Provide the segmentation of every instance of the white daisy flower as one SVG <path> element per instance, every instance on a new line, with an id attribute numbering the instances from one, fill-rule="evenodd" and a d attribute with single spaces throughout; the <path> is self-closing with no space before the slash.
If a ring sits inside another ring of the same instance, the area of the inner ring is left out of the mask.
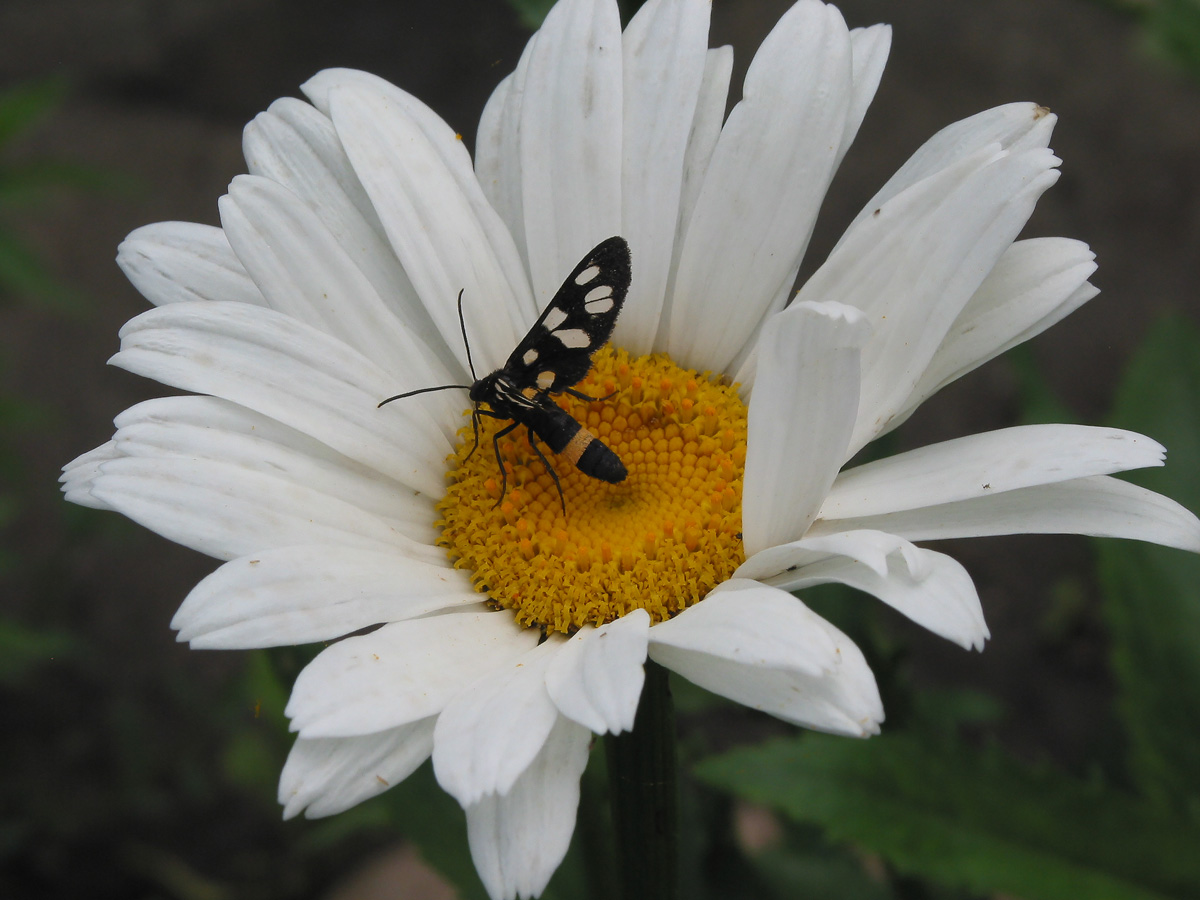
<path id="1" fill-rule="evenodd" d="M 172 624 L 195 647 L 242 648 L 337 640 L 299 675 L 287 712 L 298 735 L 279 787 L 286 814 L 330 815 L 386 790 L 431 756 L 439 783 L 464 806 L 475 863 L 492 897 L 537 896 L 568 849 L 591 735 L 631 729 L 648 657 L 711 691 L 808 728 L 859 736 L 877 733 L 884 714 L 873 677 L 856 645 L 789 592 L 836 581 L 870 593 L 940 636 L 978 650 L 988 636 L 976 590 L 961 564 L 913 541 L 1026 532 L 1062 532 L 1133 538 L 1200 552 L 1200 521 L 1171 500 L 1109 476 L 1163 462 L 1163 447 L 1143 436 L 1110 428 L 1030 425 L 966 437 L 842 470 L 850 458 L 947 383 L 1053 324 L 1093 296 L 1093 254 L 1073 239 L 1015 240 L 1060 163 L 1047 147 L 1056 117 L 1029 102 L 999 107 L 950 126 L 930 139 L 871 200 L 797 297 L 791 289 L 824 194 L 880 81 L 891 38 L 887 26 L 850 30 L 835 7 L 799 0 L 764 41 L 726 118 L 732 50 L 708 48 L 708 0 L 650 0 L 622 32 L 613 0 L 561 0 L 492 96 L 481 119 L 475 165 L 452 128 L 406 92 L 361 71 L 325 70 L 302 87 L 310 103 L 282 98 L 245 128 L 247 168 L 219 202 L 222 228 L 175 222 L 140 227 L 121 245 L 118 263 L 155 308 L 125 325 L 113 364 L 194 394 L 146 401 L 117 416 L 115 438 L 65 467 L 67 500 L 120 513 L 224 563 L 189 594 Z M 619 455 L 630 475 L 618 485 L 587 477 L 559 460 L 564 511 L 550 475 L 516 432 L 501 441 L 509 489 L 502 498 L 491 436 L 506 423 L 484 418 L 477 453 L 462 391 L 440 391 L 376 407 L 394 393 L 471 380 L 455 301 L 460 292 L 472 356 L 480 375 L 501 365 L 588 249 L 616 234 L 631 246 L 634 278 L 610 349 L 596 353 L 594 371 L 567 409 Z"/>

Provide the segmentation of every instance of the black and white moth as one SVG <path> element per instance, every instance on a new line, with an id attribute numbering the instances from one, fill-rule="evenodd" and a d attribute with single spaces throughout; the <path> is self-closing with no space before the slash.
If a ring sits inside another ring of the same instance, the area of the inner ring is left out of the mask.
<path id="1" fill-rule="evenodd" d="M 535 434 L 555 453 L 563 455 L 584 474 L 610 483 L 619 483 L 627 477 L 627 469 L 614 452 L 554 402 L 553 394 L 566 393 L 584 400 L 599 400 L 573 389 L 590 371 L 593 354 L 609 340 L 626 296 L 631 277 L 630 251 L 625 240 L 617 235 L 598 244 L 575 267 L 503 366 L 482 378 L 477 378 L 467 341 L 461 291 L 458 300 L 459 316 L 473 381 L 472 385 L 446 385 L 404 392 L 381 401 L 379 406 L 421 393 L 456 388 L 467 389 L 474 408 L 472 419 L 476 441 L 467 459 L 479 446 L 479 417 L 484 416 L 512 421 L 493 436 L 493 449 L 502 475 L 501 500 L 507 493 L 507 473 L 500 455 L 499 441 L 520 425 L 527 426 L 531 445 L 556 483 L 565 514 L 566 507 L 558 475 L 537 444 Z"/>

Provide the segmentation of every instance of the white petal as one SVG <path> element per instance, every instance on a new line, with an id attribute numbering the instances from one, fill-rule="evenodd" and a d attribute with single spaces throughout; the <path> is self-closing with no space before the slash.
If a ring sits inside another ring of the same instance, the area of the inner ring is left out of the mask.
<path id="1" fill-rule="evenodd" d="M 891 30 L 885 24 L 850 31 L 852 50 L 852 78 L 847 115 L 841 142 L 834 165 L 838 166 L 855 137 L 880 81 L 890 48 Z M 764 324 L 786 306 L 793 294 L 793 288 L 799 268 L 799 258 L 795 265 L 784 275 L 771 301 L 764 309 L 749 338 L 725 370 L 737 373 L 734 380 L 742 385 L 743 393 L 747 395 L 754 382 L 757 362 L 758 337 Z"/>
<path id="2" fill-rule="evenodd" d="M 884 530 L 915 541 L 1025 533 L 1067 533 L 1141 540 L 1200 553 L 1200 519 L 1177 503 L 1164 496 L 1108 476 L 1095 476 L 1052 484 L 1048 484 L 955 502 L 854 519 L 817 520 L 809 531 L 813 535 L 863 528 Z"/>
<path id="3" fill-rule="evenodd" d="M 771 545 L 797 539 L 807 529 L 841 466 L 857 410 L 859 382 L 859 348 L 869 335 L 865 319 L 856 309 L 835 304 L 799 303 L 775 316 L 761 338 L 758 373 L 748 412 L 749 438 L 743 492 L 743 527 L 745 548 L 749 555 Z M 800 466 L 804 477 L 796 477 Z"/>
<path id="4" fill-rule="evenodd" d="M 1034 103 L 1022 102 L 1008 104 L 979 113 L 945 127 L 922 145 L 863 208 L 848 228 L 838 245 L 863 221 L 873 216 L 875 210 L 906 189 L 990 145 L 999 145 L 1000 149 L 1013 150 L 1047 146 L 1058 117 Z"/>
<path id="5" fill-rule="evenodd" d="M 979 289 L 967 303 L 951 335 L 957 340 L 965 340 L 968 320 L 982 320 L 1000 310 L 1012 307 L 1032 307 L 1022 314 L 1027 327 L 1040 322 L 1065 298 L 1076 292 L 1096 270 L 1095 255 L 1086 243 L 1068 238 L 1050 237 L 1020 240 L 1008 248 Z"/>
<path id="6" fill-rule="evenodd" d="M 1163 464 L 1165 449 L 1150 438 L 1128 431 L 1100 427 L 1050 424 L 1012 427 L 956 439 L 902 453 L 841 472 L 829 491 L 819 515 L 825 519 L 847 519 L 941 504 L 1023 488 Z"/>
<path id="7" fill-rule="evenodd" d="M 591 736 L 588 730 L 560 716 L 545 744 L 533 762 L 504 796 L 490 795 L 466 808 L 469 844 L 476 868 L 492 900 L 539 896 L 567 852 L 575 825 L 579 796 L 579 782 L 587 762 Z"/>
<path id="8" fill-rule="evenodd" d="M 86 507 L 104 510 L 110 510 L 109 506 L 92 495 L 91 490 L 93 483 L 100 473 L 100 464 L 121 456 L 113 441 L 109 441 L 79 456 L 64 466 L 59 480 L 66 500 Z"/>
<path id="9" fill-rule="evenodd" d="M 199 300 L 226 300 L 265 306 L 266 301 L 232 250 L 222 230 L 212 226 L 186 222 L 161 222 L 134 229 L 118 247 L 117 263 L 134 286 L 155 306 Z"/>
<path id="10" fill-rule="evenodd" d="M 387 240 L 384 227 L 352 167 L 330 119 L 308 104 L 293 98 L 281 98 L 250 122 L 244 131 L 243 146 L 250 174 L 264 176 L 282 185 L 311 208 L 356 267 L 370 281 L 378 298 L 423 344 L 432 350 L 448 371 L 461 373 L 455 354 L 446 346 Z"/>
<path id="11" fill-rule="evenodd" d="M 884 715 L 874 678 L 860 651 L 847 637 L 786 592 L 739 578 L 719 586 L 702 602 L 651 628 L 649 657 L 708 690 L 798 725 L 857 737 L 877 732 Z"/>
<path id="12" fill-rule="evenodd" d="M 760 47 L 746 75 L 742 100 L 731 112 L 716 146 L 685 237 L 669 313 L 666 349 L 679 364 L 717 371 L 726 371 L 753 335 L 788 274 L 799 264 L 832 174 L 845 131 L 852 86 L 852 67 L 850 35 L 837 9 L 812 0 L 801 0 L 785 14 Z M 737 303 L 738 316 L 729 316 L 730 303 Z"/>
<path id="13" fill-rule="evenodd" d="M 669 281 L 663 301 L 654 347 L 664 346 L 667 339 L 667 327 L 680 256 L 685 242 L 685 238 L 705 176 L 723 124 L 733 66 L 733 52 L 730 46 L 708 50 L 694 117 L 685 153 L 674 244 L 672 250 Z"/>
<path id="14" fill-rule="evenodd" d="M 839 164 L 854 139 L 878 88 L 890 51 L 892 33 L 890 25 L 879 24 L 865 28 L 857 28 L 850 31 L 853 65 L 852 81 L 853 85 L 846 125 L 838 158 Z"/>
<path id="15" fill-rule="evenodd" d="M 138 404 L 117 416 L 116 446 L 122 455 L 159 458 L 182 457 L 234 465 L 335 497 L 377 517 L 417 542 L 433 545 L 438 532 L 431 526 L 436 516 L 431 499 L 337 453 L 325 445 L 260 414 L 215 397 L 187 396 L 155 399 Z"/>
<path id="16" fill-rule="evenodd" d="M 520 162 L 527 251 L 536 307 L 543 308 L 584 254 L 603 239 L 621 233 L 622 93 L 622 44 L 618 8 L 611 0 L 565 0 L 552 7 L 529 50 L 528 69 L 521 105 Z"/>
<path id="17" fill-rule="evenodd" d="M 651 657 L 660 663 L 673 651 L 683 651 L 728 660 L 748 668 L 781 669 L 818 677 L 832 671 L 838 664 L 836 643 L 825 630 L 813 624 L 820 618 L 786 592 L 745 579 L 732 579 L 717 586 L 703 601 L 666 621 L 650 628 Z"/>
<path id="18" fill-rule="evenodd" d="M 853 62 L 852 82 L 845 127 L 834 166 L 838 167 L 854 139 L 878 87 L 892 42 L 892 29 L 887 25 L 872 25 L 870 29 L 853 29 L 850 33 Z M 757 361 L 758 339 L 764 325 L 792 299 L 793 288 L 799 269 L 799 259 L 781 281 L 773 299 L 766 307 L 750 338 L 726 368 L 726 372 L 738 372 L 733 381 L 742 384 L 743 394 L 747 395 L 754 384 Z"/>
<path id="19" fill-rule="evenodd" d="M 477 603 L 479 599 L 465 572 L 447 566 L 405 557 L 401 554 L 341 546 L 312 544 L 263 551 L 228 562 L 200 582 L 188 595 L 170 625 L 179 632 L 178 640 L 191 642 L 193 648 L 244 648 L 291 645 L 333 639 L 372 625 L 414 618 L 444 609 Z"/>
<path id="20" fill-rule="evenodd" d="M 884 579 L 860 564 L 844 560 L 800 570 L 793 575 L 769 581 L 787 591 L 824 583 L 839 582 L 871 594 L 930 631 L 967 649 L 981 650 L 990 635 L 973 581 L 961 564 L 947 555 L 909 545 L 906 552 L 889 557 L 896 564 Z M 920 574 L 912 570 L 911 555 L 919 558 Z"/>
<path id="21" fill-rule="evenodd" d="M 378 733 L 347 738 L 296 739 L 282 771 L 278 795 L 279 802 L 284 806 L 284 819 L 291 819 L 303 810 L 308 818 L 316 818 L 339 813 L 384 791 L 408 777 L 431 753 L 434 719 L 431 717 Z"/>
<path id="22" fill-rule="evenodd" d="M 1094 255 L 1084 243 L 1063 238 L 1042 238 L 1016 242 L 1006 251 L 954 323 L 907 402 L 907 408 L 896 417 L 900 421 L 936 391 L 987 361 L 1049 328 L 1094 297 L 1099 291 L 1086 281 L 1095 269 Z"/>
<path id="23" fill-rule="evenodd" d="M 439 717 L 435 731 L 434 768 L 439 784 L 465 807 L 492 793 L 507 794 L 520 774 L 528 768 L 543 746 L 559 714 L 546 689 L 545 678 L 547 665 L 561 648 L 563 641 L 552 637 L 517 658 L 495 667 L 451 700 Z"/>
<path id="24" fill-rule="evenodd" d="M 348 638 L 325 649 L 298 676 L 285 713 L 292 719 L 291 727 L 305 738 L 342 737 L 375 733 L 440 713 L 450 699 L 487 673 L 506 666 L 538 643 L 538 630 L 519 627 L 510 612 L 466 612 L 435 615 L 386 625 L 366 635 Z"/>
<path id="25" fill-rule="evenodd" d="M 321 216 L 293 194 L 268 179 L 256 176 L 238 176 L 218 204 L 227 236 L 273 308 L 344 341 L 399 380 L 426 385 L 444 384 L 452 380 L 451 372 L 406 329 L 376 293 L 374 287 L 328 231 Z M 440 417 L 452 421 L 451 398 L 439 395 Z"/>
<path id="26" fill-rule="evenodd" d="M 864 310 L 875 331 L 863 351 L 863 376 L 859 418 L 850 447 L 852 453 L 889 426 L 902 409 L 953 322 L 1026 221 L 1038 196 L 1056 180 L 1058 160 L 1044 147 L 1014 152 L 997 150 L 993 145 L 891 198 L 860 223 L 801 290 L 799 299 L 835 300 Z"/>
<path id="27" fill-rule="evenodd" d="M 890 49 L 891 28 L 885 24 L 850 30 L 852 57 L 852 76 L 847 115 L 841 142 L 834 165 L 839 166 L 856 135 L 880 82 Z M 758 336 L 763 326 L 776 313 L 783 310 L 793 295 L 793 288 L 799 269 L 799 259 L 797 264 L 783 277 L 772 300 L 765 308 L 750 337 L 724 371 L 736 374 L 733 380 L 741 385 L 746 396 L 753 385 L 757 361 Z"/>
<path id="28" fill-rule="evenodd" d="M 376 405 L 395 389 L 393 378 L 347 346 L 291 318 L 264 308 L 215 303 L 181 303 L 149 311 L 128 322 L 121 331 L 122 349 L 109 362 L 133 372 L 179 388 L 221 397 L 264 414 L 318 440 L 340 453 L 433 497 L 443 493 L 444 456 L 450 448 L 439 423 L 432 422 L 419 404 L 392 404 L 381 411 Z"/>
<path id="29" fill-rule="evenodd" d="M 484 108 L 477 131 L 475 169 L 482 191 L 507 226 L 523 259 L 527 256 L 525 245 L 524 222 L 521 194 L 519 135 L 520 108 L 524 87 L 523 72 L 519 63 L 517 71 L 503 79 L 494 90 Z M 527 46 L 522 62 L 529 55 Z"/>
<path id="30" fill-rule="evenodd" d="M 965 569 L 949 556 L 919 548 L 896 536 L 876 531 L 855 531 L 810 538 L 766 550 L 751 558 L 736 571 L 735 577 L 756 578 L 784 590 L 791 591 L 835 581 L 872 594 L 922 626 L 966 648 L 981 649 L 989 634 L 974 584 Z"/>
<path id="31" fill-rule="evenodd" d="M 636 13 L 623 34 L 624 111 L 621 233 L 630 246 L 637 271 L 612 340 L 637 356 L 651 353 L 671 268 L 685 160 L 704 74 L 710 9 L 710 0 L 651 0 Z"/>
<path id="32" fill-rule="evenodd" d="M 488 245 L 507 281 L 508 287 L 521 307 L 522 321 L 531 320 L 537 311 L 533 306 L 524 265 L 506 225 L 488 202 L 477 180 L 461 136 L 427 105 L 414 96 L 379 77 L 359 70 L 337 68 L 322 71 L 300 87 L 322 112 L 332 117 L 332 95 L 338 87 L 353 92 L 359 89 L 384 97 L 389 107 L 394 106 L 424 135 L 430 149 L 440 157 L 441 165 L 457 184 L 456 203 L 459 196 L 470 208 L 478 225 L 486 236 Z"/>
<path id="33" fill-rule="evenodd" d="M 733 67 L 733 47 L 724 46 L 707 50 L 703 75 L 684 160 L 682 184 L 677 225 L 677 235 L 673 252 L 672 273 L 677 265 L 687 227 L 691 220 L 697 200 L 723 125 Z"/>
<path id="34" fill-rule="evenodd" d="M 211 460 L 199 460 L 182 457 L 125 457 L 104 463 L 90 490 L 97 500 L 160 535 L 208 555 L 225 560 L 268 549 L 306 543 L 330 543 L 381 550 L 396 549 L 418 558 L 437 551 L 411 541 L 381 520 L 333 496 L 257 472 Z"/>
<path id="35" fill-rule="evenodd" d="M 333 120 L 355 169 L 382 220 L 391 244 L 447 345 L 458 354 L 463 369 L 468 367 L 455 298 L 462 291 L 473 355 L 480 375 L 502 364 L 534 317 L 525 284 L 512 285 L 475 200 L 487 205 L 476 183 L 472 191 L 466 190 L 455 167 L 449 165 L 439 147 L 392 93 L 361 85 L 333 87 L 329 99 Z M 510 238 L 507 250 L 516 257 Z"/>
<path id="36" fill-rule="evenodd" d="M 749 557 L 735 572 L 734 578 L 761 580 L 792 572 L 803 566 L 824 561 L 832 557 L 847 557 L 864 566 L 877 575 L 886 576 L 889 568 L 888 555 L 898 550 L 905 542 L 901 539 L 883 532 L 873 531 L 857 531 L 836 533 L 815 538 L 809 538 L 769 547 Z"/>
<path id="37" fill-rule="evenodd" d="M 589 626 L 580 629 L 557 653 L 547 669 L 546 686 L 551 699 L 563 714 L 596 733 L 618 733 L 632 729 L 644 681 L 644 669 L 650 620 L 645 610 L 636 610 L 620 619 L 596 628 Z"/>

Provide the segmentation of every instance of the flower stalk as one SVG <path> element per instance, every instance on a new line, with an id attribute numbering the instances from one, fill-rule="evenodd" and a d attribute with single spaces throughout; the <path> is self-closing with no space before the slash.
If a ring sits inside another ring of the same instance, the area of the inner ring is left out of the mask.
<path id="1" fill-rule="evenodd" d="M 645 682 L 632 732 L 606 736 L 605 743 L 621 900 L 675 900 L 679 897 L 678 806 L 676 736 L 674 711 L 667 670 L 651 661 L 647 661 Z"/>

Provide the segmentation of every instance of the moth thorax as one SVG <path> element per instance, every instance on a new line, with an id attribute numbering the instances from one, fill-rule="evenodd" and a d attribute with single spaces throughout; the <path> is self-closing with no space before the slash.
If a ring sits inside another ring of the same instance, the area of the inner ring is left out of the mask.
<path id="1" fill-rule="evenodd" d="M 469 395 L 470 400 L 477 404 L 488 399 L 494 394 L 496 381 L 502 376 L 502 371 L 498 370 L 474 382 L 470 390 Z"/>

